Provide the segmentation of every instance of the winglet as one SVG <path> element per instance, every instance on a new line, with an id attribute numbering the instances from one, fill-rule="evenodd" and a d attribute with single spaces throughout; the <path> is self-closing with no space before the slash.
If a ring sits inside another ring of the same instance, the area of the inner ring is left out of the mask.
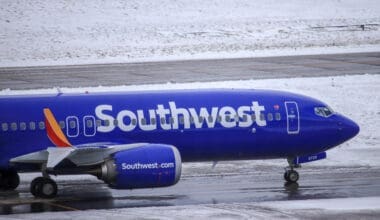
<path id="1" fill-rule="evenodd" d="M 53 114 L 49 108 L 47 108 L 43 109 L 45 120 L 47 135 L 52 142 L 58 147 L 70 147 L 72 146 L 62 131 Z"/>

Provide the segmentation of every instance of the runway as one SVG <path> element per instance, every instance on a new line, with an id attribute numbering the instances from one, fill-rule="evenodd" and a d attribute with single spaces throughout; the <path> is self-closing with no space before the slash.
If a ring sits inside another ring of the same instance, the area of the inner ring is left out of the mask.
<path id="1" fill-rule="evenodd" d="M 231 80 L 258 79 L 302 77 L 311 77 L 366 74 L 380 74 L 380 52 L 372 53 L 336 54 L 324 55 L 252 58 L 233 59 L 201 60 L 139 63 L 111 64 L 89 65 L 61 66 L 29 67 L 0 68 L 0 89 L 31 89 L 61 87 L 106 86 L 117 85 L 148 84 L 174 82 L 197 82 Z"/>
<path id="2" fill-rule="evenodd" d="M 58 180 L 59 190 L 59 196 L 55 199 L 48 200 L 34 199 L 29 192 L 29 181 L 23 181 L 17 192 L 0 192 L 0 214 L 14 214 L 53 211 L 69 211 L 95 209 L 107 209 L 141 207 L 176 206 L 195 204 L 245 203 L 252 202 L 317 199 L 380 196 L 380 168 L 350 167 L 304 168 L 300 169 L 301 179 L 298 184 L 285 185 L 283 180 L 281 167 L 265 166 L 255 166 L 249 167 L 249 162 L 244 161 L 247 166 L 241 166 L 237 169 L 231 169 L 232 165 L 240 162 L 223 163 L 219 168 L 211 169 L 211 164 L 204 164 L 194 168 L 185 168 L 182 178 L 178 184 L 172 187 L 137 190 L 116 190 L 110 189 L 104 184 L 94 178 L 87 176 L 77 179 L 67 180 Z"/>

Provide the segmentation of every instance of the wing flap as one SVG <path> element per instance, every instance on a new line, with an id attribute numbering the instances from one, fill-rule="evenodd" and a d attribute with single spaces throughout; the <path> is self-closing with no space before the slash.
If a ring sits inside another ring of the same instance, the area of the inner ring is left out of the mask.
<path id="1" fill-rule="evenodd" d="M 72 147 L 67 148 L 49 147 L 45 150 L 40 151 L 24 155 L 11 159 L 11 163 L 29 163 L 46 164 L 46 168 L 49 170 L 54 170 L 54 168 L 64 160 L 67 159 L 74 163 L 77 166 L 87 166 L 99 164 L 103 162 L 111 155 L 119 151 L 125 150 L 141 146 L 145 144 L 145 143 L 128 144 L 114 145 L 109 146 L 105 148 L 103 144 L 99 145 L 101 147 L 96 147 L 96 143 L 92 143 L 90 147 L 85 147 L 81 146 L 80 148 Z"/>
<path id="2" fill-rule="evenodd" d="M 70 155 L 76 149 L 72 148 L 62 148 L 50 147 L 47 149 L 48 155 L 46 168 L 49 170 L 53 170 L 56 166 Z"/>

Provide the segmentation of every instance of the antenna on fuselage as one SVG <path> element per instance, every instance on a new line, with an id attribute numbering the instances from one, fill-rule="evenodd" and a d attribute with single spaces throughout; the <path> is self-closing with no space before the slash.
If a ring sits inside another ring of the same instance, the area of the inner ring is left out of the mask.
<path id="1" fill-rule="evenodd" d="M 63 94 L 63 93 L 60 87 L 56 87 L 57 91 L 57 96 L 59 96 Z"/>

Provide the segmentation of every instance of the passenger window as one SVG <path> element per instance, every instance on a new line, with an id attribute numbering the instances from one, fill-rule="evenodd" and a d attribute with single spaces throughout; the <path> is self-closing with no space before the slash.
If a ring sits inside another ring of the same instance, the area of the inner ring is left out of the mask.
<path id="1" fill-rule="evenodd" d="M 272 113 L 268 113 L 267 115 L 268 121 L 273 121 L 273 114 Z"/>
<path id="2" fill-rule="evenodd" d="M 69 123 L 71 129 L 72 129 L 76 128 L 76 124 L 74 120 L 73 122 L 72 119 Z"/>
<path id="3" fill-rule="evenodd" d="M 99 127 L 101 126 L 101 120 L 96 120 L 96 126 Z"/>
<path id="4" fill-rule="evenodd" d="M 132 119 L 132 123 L 131 121 L 132 125 L 136 125 L 137 124 L 137 120 L 135 119 L 136 118 Z"/>
<path id="5" fill-rule="evenodd" d="M 170 123 L 173 124 L 174 124 L 174 118 L 172 117 L 170 117 Z"/>
<path id="6" fill-rule="evenodd" d="M 242 120 L 242 122 L 247 122 L 248 118 L 247 115 L 243 115 Z"/>
<path id="7" fill-rule="evenodd" d="M 265 116 L 262 112 L 260 115 L 260 120 L 263 121 L 265 120 Z"/>
<path id="8" fill-rule="evenodd" d="M 194 117 L 191 116 L 190 119 L 190 123 L 193 124 L 194 122 Z"/>
<path id="9" fill-rule="evenodd" d="M 141 118 L 141 123 L 142 125 L 146 125 L 147 123 L 145 118 Z"/>
<path id="10" fill-rule="evenodd" d="M 219 122 L 219 124 L 222 120 L 222 118 L 219 114 L 219 116 L 217 116 L 217 122 Z"/>
<path id="11" fill-rule="evenodd" d="M 213 118 L 211 114 L 209 117 L 208 115 L 208 121 L 211 122 L 213 121 Z"/>
<path id="12" fill-rule="evenodd" d="M 31 130 L 35 130 L 36 128 L 36 123 L 34 122 L 29 122 L 29 129 Z"/>
<path id="13" fill-rule="evenodd" d="M 252 121 L 255 122 L 256 120 L 256 116 L 257 115 L 253 114 L 251 116 Z"/>
<path id="14" fill-rule="evenodd" d="M 113 124 L 116 128 L 118 125 L 118 120 L 116 118 L 113 122 Z"/>
<path id="15" fill-rule="evenodd" d="M 276 121 L 280 121 L 281 119 L 281 114 L 279 113 L 275 113 L 275 119 Z"/>
<path id="16" fill-rule="evenodd" d="M 20 130 L 25 131 L 27 126 L 26 127 L 26 123 L 25 122 L 21 122 L 20 125 Z"/>
<path id="17" fill-rule="evenodd" d="M 65 127 L 65 122 L 64 121 L 60 121 L 59 124 L 61 129 L 64 129 Z"/>
<path id="18" fill-rule="evenodd" d="M 166 124 L 166 118 L 162 117 L 161 119 L 160 117 L 161 124 Z"/>
<path id="19" fill-rule="evenodd" d="M 105 126 L 109 126 L 110 124 L 109 120 L 105 120 L 103 121 L 104 125 Z"/>
<path id="20" fill-rule="evenodd" d="M 199 120 L 199 123 L 202 123 L 204 119 L 201 115 L 198 120 Z"/>
<path id="21" fill-rule="evenodd" d="M 41 130 L 45 129 L 45 123 L 41 121 L 40 123 L 39 121 L 39 129 Z"/>
<path id="22" fill-rule="evenodd" d="M 230 122 L 231 119 L 230 115 L 226 115 L 225 118 L 226 122 Z"/>
<path id="23" fill-rule="evenodd" d="M 152 125 L 155 125 L 156 123 L 156 119 L 155 118 L 151 118 L 150 120 Z"/>
<path id="24" fill-rule="evenodd" d="M 6 123 L 2 123 L 2 130 L 4 131 L 8 131 L 8 124 Z"/>
<path id="25" fill-rule="evenodd" d="M 184 124 L 184 117 L 183 116 L 179 116 L 179 124 Z"/>
<path id="26" fill-rule="evenodd" d="M 11 129 L 12 131 L 16 131 L 17 129 L 17 123 L 11 123 Z"/>
<path id="27" fill-rule="evenodd" d="M 93 126 L 93 121 L 91 120 L 87 120 L 86 123 L 86 127 L 88 128 L 92 128 Z"/>

